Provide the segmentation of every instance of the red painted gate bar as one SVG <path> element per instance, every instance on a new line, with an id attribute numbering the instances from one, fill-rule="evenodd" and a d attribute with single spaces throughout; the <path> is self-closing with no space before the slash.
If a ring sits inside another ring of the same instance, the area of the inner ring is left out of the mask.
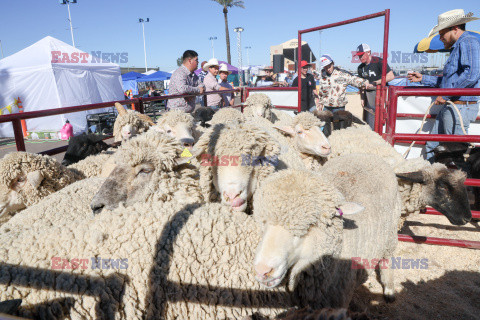
<path id="1" fill-rule="evenodd" d="M 480 142 L 480 135 L 454 135 L 434 134 L 414 134 L 396 133 L 396 122 L 397 118 L 406 114 L 397 114 L 398 97 L 405 96 L 480 96 L 480 89 L 468 88 L 443 89 L 435 88 L 403 87 L 389 87 L 389 97 L 387 113 L 388 113 L 384 137 L 387 141 L 393 145 L 397 142 L 406 140 L 413 141 L 432 141 L 455 142 Z M 429 244 L 453 246 L 468 248 L 480 249 L 480 241 L 475 241 L 448 239 L 414 236 L 399 234 L 399 240 L 404 241 Z M 466 179 L 465 185 L 479 187 L 480 185 L 480 180 L 476 179 Z M 439 212 L 431 208 L 428 208 L 422 213 L 427 214 L 440 215 Z M 472 211 L 472 218 L 480 219 L 480 211 Z M 416 117 L 423 117 L 423 115 L 413 115 Z M 406 115 L 412 117 L 411 113 Z M 433 117 L 429 115 L 426 117 Z"/>
<path id="2" fill-rule="evenodd" d="M 376 111 L 375 131 L 381 134 L 384 118 L 383 116 L 384 112 L 384 107 L 386 96 L 386 90 L 381 88 L 386 88 L 386 71 L 388 52 L 389 26 L 390 14 L 390 9 L 385 9 L 387 10 L 372 14 L 334 23 L 308 29 L 300 30 L 298 32 L 298 44 L 297 69 L 300 85 L 298 88 L 298 111 L 301 112 L 301 70 L 300 63 L 302 60 L 302 34 L 326 29 L 363 21 L 379 17 L 385 16 L 383 50 L 383 55 L 381 85 L 377 86 L 376 107 Z"/>

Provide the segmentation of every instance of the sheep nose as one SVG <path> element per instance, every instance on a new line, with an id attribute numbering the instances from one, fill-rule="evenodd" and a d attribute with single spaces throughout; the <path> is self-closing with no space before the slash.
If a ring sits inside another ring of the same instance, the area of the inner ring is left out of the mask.
<path id="1" fill-rule="evenodd" d="M 321 147 L 323 152 L 328 153 L 326 152 L 330 153 L 331 149 L 332 148 L 328 145 L 322 145 Z"/>
<path id="2" fill-rule="evenodd" d="M 263 280 L 266 280 L 270 275 L 273 271 L 273 268 L 263 264 L 259 264 L 255 266 L 255 270 L 257 274 L 257 276 Z"/>
<path id="3" fill-rule="evenodd" d="M 104 204 L 100 203 L 91 203 L 91 206 L 90 206 L 94 215 L 101 213 L 101 212 L 105 206 Z"/>
<path id="4" fill-rule="evenodd" d="M 193 147 L 194 141 L 194 139 L 188 138 L 182 138 L 184 139 L 180 139 L 180 141 L 183 145 L 185 147 Z"/>
<path id="5" fill-rule="evenodd" d="M 239 197 L 241 192 L 235 191 L 228 191 L 223 193 L 227 201 L 230 202 Z"/>

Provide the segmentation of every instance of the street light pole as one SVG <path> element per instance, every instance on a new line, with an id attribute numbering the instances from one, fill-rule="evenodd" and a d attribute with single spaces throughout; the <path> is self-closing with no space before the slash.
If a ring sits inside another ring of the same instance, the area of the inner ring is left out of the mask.
<path id="1" fill-rule="evenodd" d="M 213 40 L 215 40 L 218 38 L 216 37 L 210 37 L 209 40 L 211 40 L 212 52 L 212 58 L 215 58 L 214 53 L 214 47 Z"/>
<path id="2" fill-rule="evenodd" d="M 61 4 L 65 5 L 66 3 L 68 12 L 70 28 L 72 40 L 73 47 L 75 47 L 75 44 L 73 32 L 73 28 L 71 16 L 69 5 L 70 3 L 74 4 L 77 3 L 77 0 L 62 0 Z"/>
<path id="3" fill-rule="evenodd" d="M 247 57 L 247 65 L 250 66 L 249 57 L 249 49 L 251 49 L 250 45 L 249 47 L 248 45 L 246 48 L 245 46 Z"/>
<path id="4" fill-rule="evenodd" d="M 0 39 L 0 47 L 2 58 L 3 59 L 4 58 L 3 47 Z"/>
<path id="5" fill-rule="evenodd" d="M 243 79 L 242 60 L 241 39 L 241 32 L 245 31 L 244 30 L 242 27 L 238 27 L 233 30 L 237 33 L 237 49 L 238 55 L 239 71 L 240 77 L 239 75 L 240 81 L 240 83 L 244 84 L 243 83 Z"/>
<path id="6" fill-rule="evenodd" d="M 141 18 L 139 18 L 139 22 L 142 24 L 143 40 L 144 50 L 145 68 L 145 72 L 147 72 L 147 63 L 146 48 L 145 35 L 144 28 L 144 24 L 145 22 L 149 22 L 149 18 L 148 18 L 145 20 Z"/>

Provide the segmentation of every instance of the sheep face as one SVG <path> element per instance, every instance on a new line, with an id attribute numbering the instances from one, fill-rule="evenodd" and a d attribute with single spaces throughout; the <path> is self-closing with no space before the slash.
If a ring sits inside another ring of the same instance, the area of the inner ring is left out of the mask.
<path id="1" fill-rule="evenodd" d="M 92 200 L 91 207 L 94 214 L 100 213 L 103 209 L 112 210 L 116 208 L 120 203 L 124 203 L 126 207 L 145 198 L 145 194 L 149 189 L 149 184 L 152 178 L 155 168 L 154 164 L 150 162 L 146 162 L 135 166 L 127 166 L 117 165 L 110 175 L 104 183 L 101 188 Z"/>
<path id="2" fill-rule="evenodd" d="M 192 132 L 193 129 L 190 123 L 183 122 L 179 122 L 173 125 L 166 123 L 161 124 L 157 124 L 154 128 L 157 132 L 163 133 L 169 136 L 178 140 L 184 147 L 190 148 L 194 145 L 194 140 Z"/>
<path id="3" fill-rule="evenodd" d="M 252 114 L 254 117 L 258 117 L 267 118 L 267 108 L 265 105 L 256 103 L 258 104 L 251 105 L 250 108 L 252 108 Z"/>
<path id="4" fill-rule="evenodd" d="M 293 143 L 299 152 L 306 154 L 323 157 L 327 157 L 331 152 L 331 147 L 329 142 L 319 126 L 312 126 L 307 129 L 301 124 L 297 124 L 294 126 L 289 126 L 275 127 L 293 139 Z"/>
<path id="5" fill-rule="evenodd" d="M 253 126 L 242 124 L 242 125 L 230 127 L 222 125 L 216 125 L 203 135 L 194 147 L 194 153 L 198 155 L 201 162 L 200 171 L 200 184 L 204 190 L 207 201 L 220 198 L 222 203 L 238 211 L 246 211 L 250 201 L 260 182 L 275 171 L 280 150 L 278 143 L 264 132 Z"/>
<path id="6" fill-rule="evenodd" d="M 127 124 L 121 128 L 121 137 L 122 141 L 126 141 L 135 136 L 138 134 L 138 127 L 135 125 Z"/>
<path id="7" fill-rule="evenodd" d="M 43 179 L 41 171 L 37 170 L 29 173 L 21 173 L 15 177 L 9 186 L 4 185 L 0 185 L 0 218 L 7 214 L 26 208 L 26 206 L 30 204 L 26 196 L 28 194 L 35 194 Z"/>
<path id="8" fill-rule="evenodd" d="M 469 222 L 472 217 L 467 191 L 464 185 L 466 174 L 459 170 L 454 170 L 448 169 L 442 164 L 436 163 L 431 166 L 427 167 L 420 171 L 405 173 L 397 173 L 398 178 L 416 183 L 422 184 L 422 189 L 420 199 L 423 205 L 429 205 L 447 217 L 450 222 L 455 225 L 463 225 Z"/>
<path id="9" fill-rule="evenodd" d="M 127 207 L 137 202 L 148 201 L 153 198 L 164 201 L 172 197 L 179 189 L 178 185 L 185 182 L 182 178 L 182 170 L 179 166 L 187 162 L 190 158 L 181 158 L 182 148 L 177 141 L 167 136 L 154 131 L 150 131 L 144 134 L 131 139 L 120 147 L 114 156 L 116 166 L 92 200 L 91 207 L 94 214 L 100 213 L 105 208 L 112 211 L 122 203 Z"/>
<path id="10" fill-rule="evenodd" d="M 300 272 L 313 263 L 321 260 L 323 256 L 336 254 L 341 246 L 343 230 L 343 219 L 339 216 L 337 207 L 342 210 L 343 214 L 353 214 L 362 212 L 364 208 L 354 203 L 344 201 L 344 196 L 321 176 L 307 171 L 298 171 L 287 169 L 276 173 L 263 182 L 254 196 L 253 208 L 256 221 L 262 225 L 263 235 L 257 249 L 254 261 L 255 277 L 257 281 L 270 288 L 280 285 L 289 273 L 288 286 L 294 288 L 295 280 Z"/>
<path id="11" fill-rule="evenodd" d="M 233 162 L 222 166 L 214 167 L 212 171 L 213 177 L 213 184 L 221 196 L 221 200 L 222 204 L 232 207 L 233 210 L 243 212 L 247 209 L 247 205 L 256 189 L 257 183 L 257 178 L 252 167 L 248 165 L 244 166 L 240 161 L 233 159 Z"/>

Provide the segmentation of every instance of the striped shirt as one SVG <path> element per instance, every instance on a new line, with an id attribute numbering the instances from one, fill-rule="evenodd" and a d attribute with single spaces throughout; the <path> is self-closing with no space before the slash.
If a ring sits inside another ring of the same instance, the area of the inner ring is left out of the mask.
<path id="1" fill-rule="evenodd" d="M 181 67 L 174 71 L 170 79 L 169 92 L 170 95 L 200 93 L 199 85 L 199 81 L 198 77 L 194 72 L 190 72 L 183 64 Z M 188 113 L 194 112 L 196 97 L 194 96 L 189 97 L 173 99 L 168 100 L 168 104 L 167 105 L 169 109 L 178 109 Z"/>
<path id="2" fill-rule="evenodd" d="M 423 75 L 421 83 L 430 86 L 442 88 L 480 88 L 480 40 L 466 30 L 459 38 L 452 47 L 453 49 L 444 67 L 442 77 Z M 461 97 L 444 97 L 446 100 L 478 101 L 480 98 L 479 96 L 463 96 Z"/>

